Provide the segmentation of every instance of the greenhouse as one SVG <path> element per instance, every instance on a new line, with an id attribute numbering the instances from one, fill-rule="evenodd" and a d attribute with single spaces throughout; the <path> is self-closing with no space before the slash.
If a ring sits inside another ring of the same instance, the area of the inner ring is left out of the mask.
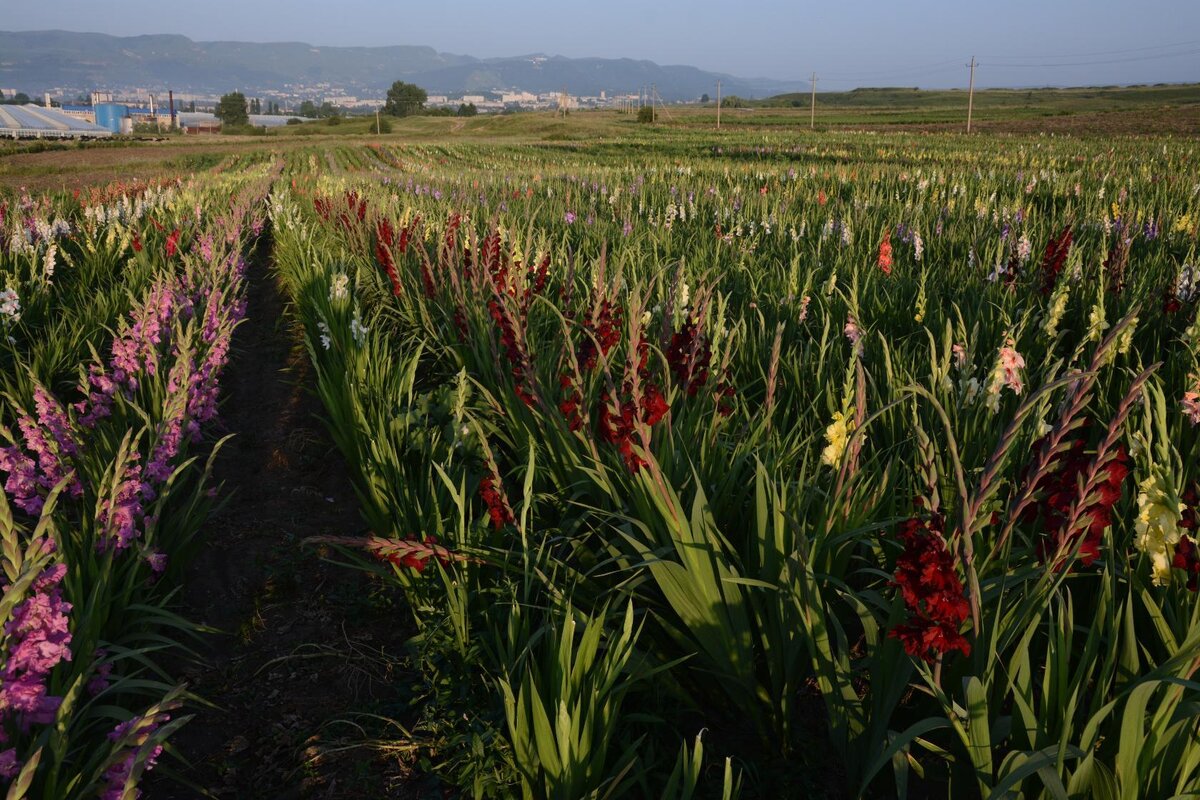
<path id="1" fill-rule="evenodd" d="M 55 139 L 106 137 L 111 135 L 110 131 L 87 121 L 73 117 L 55 108 L 46 108 L 31 104 L 24 105 L 0 105 L 0 138 L 57 138 Z"/>

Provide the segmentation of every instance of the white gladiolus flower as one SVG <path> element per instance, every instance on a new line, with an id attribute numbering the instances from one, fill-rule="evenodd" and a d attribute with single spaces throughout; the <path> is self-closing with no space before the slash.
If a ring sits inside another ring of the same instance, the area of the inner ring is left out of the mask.
<path id="1" fill-rule="evenodd" d="M 8 288 L 0 292 L 0 320 L 9 325 L 14 324 L 19 321 L 21 314 L 21 308 L 19 298 L 15 290 Z"/>
<path id="2" fill-rule="evenodd" d="M 351 333 L 356 344 L 361 348 L 365 342 L 366 337 L 369 332 L 368 328 L 362 324 L 356 311 L 356 313 L 351 323 Z"/>
<path id="3" fill-rule="evenodd" d="M 344 299 L 348 296 L 349 277 L 343 273 L 338 273 L 334 275 L 331 285 L 329 298 L 332 303 Z"/>

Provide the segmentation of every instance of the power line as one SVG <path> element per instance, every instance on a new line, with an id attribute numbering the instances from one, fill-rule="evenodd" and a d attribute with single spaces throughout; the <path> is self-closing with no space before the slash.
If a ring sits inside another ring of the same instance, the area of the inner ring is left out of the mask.
<path id="1" fill-rule="evenodd" d="M 1098 51 L 1075 53 L 1066 53 L 1055 56 L 1045 56 L 1045 58 L 1069 58 L 1125 54 L 1150 50 L 1160 51 L 1166 48 L 1200 45 L 1200 40 L 1190 40 L 1181 42 L 1144 47 L 1105 51 Z M 1023 54 L 1025 55 L 1010 55 L 985 55 L 981 57 L 990 59 L 1039 58 L 1043 56 Z"/>
<path id="2" fill-rule="evenodd" d="M 993 62 L 993 67 L 1044 68 L 1108 65 L 1184 57 L 1200 53 L 1200 49 L 1178 50 L 1171 52 L 1161 52 L 1165 48 L 1189 47 L 1200 43 L 1199 39 L 1154 46 L 1119 50 L 1039 56 L 1035 54 L 980 56 Z M 898 77 L 917 77 L 930 74 L 958 71 L 961 62 L 957 59 L 948 60 L 881 71 L 822 72 L 822 80 L 827 83 L 858 83 L 865 80 L 885 80 Z M 1094 55 L 1118 55 L 1124 53 L 1140 53 L 1149 50 L 1157 51 L 1152 54 L 1125 58 L 1088 60 L 1075 62 L 1050 60 L 1057 58 L 1079 58 Z M 1019 59 L 1048 59 L 1036 63 Z"/>
<path id="3" fill-rule="evenodd" d="M 1013 68 L 1046 68 L 1080 66 L 1105 65 L 1157 60 L 1200 54 L 1200 49 L 1196 50 L 1122 59 L 1073 62 L 1037 63 L 1009 63 L 997 64 L 998 67 Z"/>
<path id="4" fill-rule="evenodd" d="M 959 59 L 955 58 L 934 63 L 922 65 L 917 65 L 888 71 L 888 74 L 894 74 L 902 72 L 911 72 L 932 70 L 936 68 L 953 66 L 957 67 L 959 63 Z M 823 80 L 826 75 L 839 76 L 843 78 L 853 78 L 865 76 L 874 76 L 882 74 L 874 70 L 868 71 L 835 72 L 827 73 L 822 72 Z"/>

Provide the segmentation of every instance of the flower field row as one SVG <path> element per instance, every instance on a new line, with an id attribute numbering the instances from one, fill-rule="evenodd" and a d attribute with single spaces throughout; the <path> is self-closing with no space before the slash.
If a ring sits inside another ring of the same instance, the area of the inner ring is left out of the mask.
<path id="1" fill-rule="evenodd" d="M 347 460 L 368 530 L 325 539 L 404 592 L 414 617 L 425 710 L 414 731 L 432 769 L 473 796 L 554 797 L 822 796 L 1188 797 L 1200 787 L 1196 514 L 1200 374 L 1196 276 L 1200 189 L 1193 143 L 1165 140 L 917 140 L 903 135 L 833 134 L 801 146 L 740 137 L 715 146 L 696 133 L 651 148 L 506 146 L 376 147 L 293 153 L 271 204 L 278 267 L 304 329 L 332 436 Z"/>
<path id="2" fill-rule="evenodd" d="M 244 277 L 247 256 L 263 225 L 264 202 L 276 172 L 262 166 L 235 175 L 125 186 L 68 197 L 22 198 L 0 205 L 1 366 L 0 385 L 0 538 L 3 542 L 3 599 L 0 603 L 0 782 L 10 798 L 140 797 L 139 780 L 155 764 L 169 735 L 187 719 L 177 712 L 186 693 L 161 664 L 193 630 L 171 610 L 169 601 L 216 494 L 209 478 L 221 375 L 228 361 L 232 334 L 245 312 Z"/>

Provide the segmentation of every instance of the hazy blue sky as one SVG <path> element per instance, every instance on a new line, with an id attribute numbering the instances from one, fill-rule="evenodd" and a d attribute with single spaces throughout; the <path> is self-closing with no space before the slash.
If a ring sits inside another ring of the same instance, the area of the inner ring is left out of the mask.
<path id="1" fill-rule="evenodd" d="M 821 88 L 838 89 L 859 85 L 954 86 L 966 83 L 966 62 L 973 53 L 979 58 L 977 85 L 1078 85 L 1170 81 L 1200 81 L 1200 0 L 1004 0 L 987 4 L 970 0 L 910 0 L 902 2 L 748 0 L 741 2 L 658 0 L 555 0 L 385 2 L 379 0 L 42 0 L 7 0 L 0 26 L 13 31 L 54 28 L 115 34 L 178 33 L 199 40 L 302 41 L 319 45 L 422 44 L 447 52 L 486 57 L 540 52 L 570 56 L 631 57 L 667 64 L 687 64 L 746 77 L 804 78 L 816 69 Z"/>

